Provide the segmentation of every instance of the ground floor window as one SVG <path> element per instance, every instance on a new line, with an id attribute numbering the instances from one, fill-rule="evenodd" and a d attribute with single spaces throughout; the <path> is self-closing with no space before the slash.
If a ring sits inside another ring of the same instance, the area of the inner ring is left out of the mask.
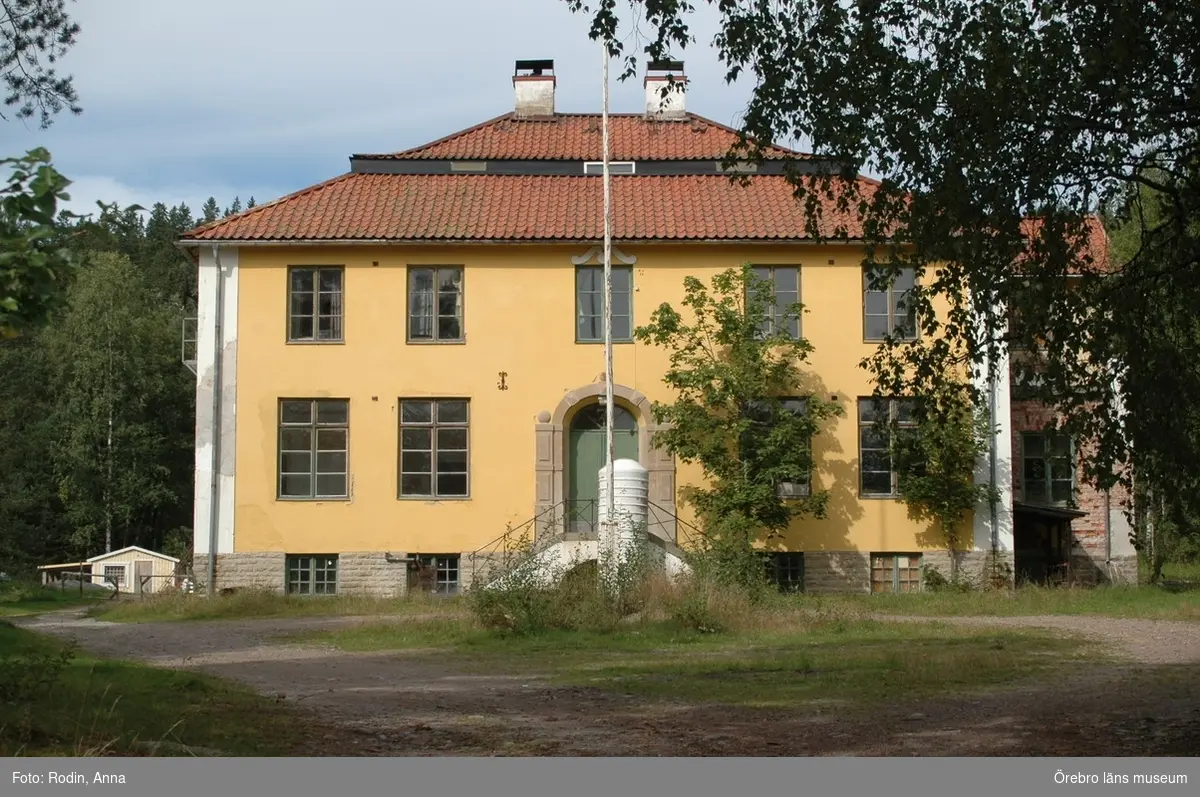
<path id="1" fill-rule="evenodd" d="M 767 576 L 769 581 L 779 588 L 781 592 L 802 592 L 804 588 L 804 554 L 800 552 L 769 552 L 766 557 Z"/>
<path id="2" fill-rule="evenodd" d="M 871 585 L 873 593 L 903 593 L 920 591 L 921 579 L 920 569 L 921 561 L 921 554 L 872 554 L 871 559 Z"/>
<path id="3" fill-rule="evenodd" d="M 103 569 L 103 575 L 105 583 L 112 584 L 118 587 L 125 586 L 125 565 L 105 565 Z"/>
<path id="4" fill-rule="evenodd" d="M 417 555 L 416 560 L 416 589 L 442 595 L 454 595 L 458 593 L 460 588 L 460 576 L 459 555 L 440 554 L 438 555 Z"/>
<path id="5" fill-rule="evenodd" d="M 336 555 L 304 555 L 287 557 L 287 590 L 288 594 L 307 595 L 331 595 L 337 593 L 337 571 L 338 559 Z"/>

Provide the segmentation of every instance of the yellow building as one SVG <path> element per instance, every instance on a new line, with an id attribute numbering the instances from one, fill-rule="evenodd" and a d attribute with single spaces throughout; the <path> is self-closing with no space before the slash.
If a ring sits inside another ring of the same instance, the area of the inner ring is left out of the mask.
<path id="1" fill-rule="evenodd" d="M 195 562 L 201 580 L 213 549 L 217 587 L 257 586 L 303 593 L 406 590 L 417 564 L 435 589 L 451 593 L 468 583 L 471 555 L 536 516 L 566 518 L 558 533 L 588 535 L 602 457 L 604 374 L 601 317 L 602 190 L 600 116 L 555 112 L 552 63 L 518 61 L 513 112 L 403 153 L 353 156 L 347 174 L 190 232 L 181 244 L 195 253 L 199 276 Z M 636 458 L 649 472 L 654 535 L 686 547 L 691 517 L 678 492 L 699 475 L 654 446 L 650 402 L 670 399 L 663 382 L 668 352 L 633 342 L 631 332 L 663 301 L 679 304 L 685 276 L 707 277 L 749 261 L 772 279 L 781 305 L 800 299 L 808 308 L 799 325 L 812 344 L 813 391 L 840 402 L 847 412 L 814 440 L 813 488 L 831 491 L 828 518 L 797 521 L 776 558 L 778 577 L 808 590 L 907 590 L 919 584 L 919 564 L 945 561 L 944 545 L 898 501 L 886 453 L 860 421 L 860 400 L 871 394 L 870 378 L 857 365 L 894 325 L 903 284 L 881 294 L 865 290 L 859 245 L 817 245 L 805 234 L 805 216 L 782 171 L 792 151 L 774 147 L 741 185 L 721 165 L 736 137 L 734 130 L 686 111 L 684 89 L 662 100 L 658 75 L 646 79 L 646 111 L 612 116 L 614 387 L 618 457 Z M 993 521 L 986 510 L 974 519 L 974 550 L 1012 552 L 1011 494 Z M 1011 473 L 1007 421 L 995 438 L 999 467 Z M 1007 380 L 999 390 L 999 416 L 1007 419 Z"/>

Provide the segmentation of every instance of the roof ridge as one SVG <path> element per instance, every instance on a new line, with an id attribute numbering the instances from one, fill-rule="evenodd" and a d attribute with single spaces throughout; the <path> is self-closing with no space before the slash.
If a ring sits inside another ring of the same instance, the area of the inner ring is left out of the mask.
<path id="1" fill-rule="evenodd" d="M 693 112 L 688 112 L 686 114 L 694 119 L 719 128 L 740 138 L 742 136 L 742 132 L 731 126 L 716 121 L 712 119 Z M 773 149 L 791 155 L 796 155 L 812 157 L 812 153 L 806 153 L 783 146 L 773 142 L 769 142 L 764 149 Z M 747 140 L 756 141 L 753 137 L 746 136 Z"/>
<path id="2" fill-rule="evenodd" d="M 556 112 L 551 115 L 527 118 L 518 116 L 512 110 L 478 123 L 416 146 L 397 151 L 370 153 L 355 153 L 351 158 L 374 159 L 402 159 L 419 158 L 423 153 L 490 127 L 497 127 L 505 122 L 546 124 L 561 119 L 598 119 L 603 115 L 598 112 Z M 610 113 L 610 118 L 627 119 L 643 119 L 649 123 L 676 124 L 687 122 L 709 126 L 733 136 L 740 138 L 742 134 L 735 128 L 688 110 L 682 118 L 647 119 L 644 113 L 634 112 Z M 813 155 L 768 141 L 762 151 L 784 156 L 809 158 Z M 746 136 L 748 143 L 757 143 L 757 138 Z"/>
<path id="3" fill-rule="evenodd" d="M 503 120 L 514 116 L 514 112 L 505 112 L 505 113 L 417 146 L 389 153 L 381 153 L 387 156 L 397 158 L 424 150 L 450 141 L 484 128 L 498 123 Z M 363 155 L 355 155 L 359 157 Z"/>
<path id="4" fill-rule="evenodd" d="M 238 221 L 257 213 L 265 211 L 279 204 L 322 190 L 327 187 L 354 176 L 355 172 L 347 172 L 337 176 L 304 188 L 273 200 L 225 217 L 195 227 L 182 234 L 181 238 L 185 239 L 201 233 L 209 231 L 227 223 Z"/>

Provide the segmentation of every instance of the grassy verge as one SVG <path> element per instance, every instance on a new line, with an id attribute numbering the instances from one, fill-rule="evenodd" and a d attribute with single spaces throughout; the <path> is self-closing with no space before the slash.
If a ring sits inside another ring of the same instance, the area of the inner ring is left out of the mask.
<path id="1" fill-rule="evenodd" d="M 528 674 L 555 682 L 649 697 L 756 707 L 790 707 L 834 701 L 868 704 L 880 701 L 919 699 L 931 695 L 1013 682 L 1065 666 L 1066 660 L 1093 652 L 1081 641 L 1039 633 L 952 628 L 931 624 L 913 627 L 863 620 L 792 616 L 750 631 L 707 635 L 687 630 L 672 622 L 650 622 L 613 633 L 551 632 L 522 636 L 502 635 L 482 629 L 466 619 L 451 622 L 371 623 L 330 632 L 309 633 L 295 639 L 352 651 L 406 650 L 438 656 L 448 667 L 483 673 Z"/>
<path id="2" fill-rule="evenodd" d="M 1190 582 L 1200 588 L 1200 563 L 1175 563 L 1169 562 L 1164 564 L 1162 576 L 1164 580 Z"/>
<path id="3" fill-rule="evenodd" d="M 19 616 L 94 604 L 109 597 L 108 593 L 100 593 L 90 590 L 81 595 L 78 589 L 65 589 L 49 588 L 33 582 L 10 581 L 0 583 L 0 617 Z"/>
<path id="4" fill-rule="evenodd" d="M 189 754 L 184 746 L 241 756 L 287 755 L 294 750 L 309 723 L 298 722 L 293 710 L 236 685 L 202 675 L 159 669 L 122 661 L 93 659 L 85 656 L 61 657 L 62 646 L 54 641 L 0 622 L 0 745 L 0 757 L 19 755 L 147 755 L 147 743 L 162 743 L 158 754 Z"/>
<path id="5" fill-rule="evenodd" d="M 439 615 L 453 610 L 457 600 L 422 595 L 403 598 L 377 598 L 362 596 L 293 596 L 263 591 L 240 591 L 233 594 L 211 598 L 201 595 L 172 594 L 97 606 L 89 612 L 92 616 L 115 622 L 151 622 L 327 616 L 354 616 L 424 614 Z"/>
<path id="6" fill-rule="evenodd" d="M 1093 588 L 1051 588 L 1025 587 L 1009 592 L 931 592 L 901 595 L 824 596 L 819 598 L 798 598 L 827 608 L 881 614 L 923 616 L 1024 616 L 1047 615 L 1095 615 L 1126 618 L 1200 620 L 1200 590 L 1176 591 L 1150 586 L 1108 586 Z"/>

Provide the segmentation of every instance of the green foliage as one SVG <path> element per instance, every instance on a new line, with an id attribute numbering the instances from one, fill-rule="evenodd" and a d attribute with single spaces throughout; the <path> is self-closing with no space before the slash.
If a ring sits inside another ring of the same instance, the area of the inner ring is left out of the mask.
<path id="1" fill-rule="evenodd" d="M 979 457 L 988 451 L 993 428 L 986 411 L 980 411 L 967 402 L 968 393 L 964 390 L 952 390 L 939 402 L 918 402 L 914 412 L 915 426 L 902 428 L 894 417 L 890 422 L 893 464 L 898 473 L 900 499 L 913 509 L 918 518 L 932 521 L 944 545 L 952 552 L 961 549 L 961 526 L 965 518 L 985 499 L 1000 500 L 990 484 L 976 484 L 975 471 Z M 957 580 L 957 558 L 951 555 L 951 580 Z"/>
<path id="2" fill-rule="evenodd" d="M 69 181 L 52 167 L 49 152 L 36 148 L 22 157 L 3 159 L 0 163 L 12 170 L 6 186 L 0 190 L 0 338 L 13 337 L 24 329 L 44 323 L 55 308 L 67 284 L 75 264 L 71 252 L 62 246 L 56 215 L 58 203 L 69 198 L 65 191 Z"/>
<path id="3" fill-rule="evenodd" d="M 36 565 L 53 560 L 66 546 L 69 535 L 56 489 L 51 450 L 56 431 L 52 410 L 53 393 L 46 388 L 52 384 L 49 365 L 44 356 L 38 332 L 0 342 L 0 442 L 0 569 L 11 574 L 32 573 Z"/>
<path id="4" fill-rule="evenodd" d="M 923 589 L 930 592 L 970 592 L 973 588 L 971 583 L 954 575 L 948 578 L 937 569 L 926 565 L 923 569 Z"/>
<path id="5" fill-rule="evenodd" d="M 478 568 L 466 599 L 469 609 L 483 628 L 516 635 L 537 634 L 566 630 L 606 633 L 613 631 L 623 619 L 645 608 L 647 583 L 656 575 L 644 543 L 635 546 L 618 559 L 606 552 L 597 560 L 563 561 L 525 534 L 514 535 L 502 560 Z M 644 528 L 638 538 L 644 537 Z"/>
<path id="6" fill-rule="evenodd" d="M 1176 449 L 1170 444 L 1184 386 L 1196 380 L 1192 309 L 1200 303 L 1200 228 L 1200 119 L 1195 112 L 1200 5 L 1193 2 L 1095 4 L 957 0 L 852 4 L 805 0 L 750 3 L 711 1 L 719 21 L 714 42 L 728 78 L 749 77 L 754 90 L 744 117 L 741 156 L 754 159 L 769 142 L 799 138 L 812 142 L 816 156 L 790 172 L 813 235 L 874 241 L 867 260 L 915 270 L 920 286 L 910 297 L 921 327 L 919 341 L 889 340 L 866 362 L 882 393 L 931 396 L 966 367 L 985 374 L 1007 346 L 1037 354 L 1013 358 L 1014 379 L 1027 385 L 1038 375 L 1034 397 L 1058 411 L 1067 431 L 1088 454 L 1082 474 L 1098 488 L 1131 483 L 1134 468 L 1150 467 L 1155 488 L 1189 501 L 1199 493 L 1194 437 Z M 694 43 L 692 19 L 697 3 L 629 0 L 634 19 L 622 19 L 617 0 L 565 0 L 572 9 L 592 16 L 591 35 L 625 56 L 628 24 L 647 36 L 646 58 L 661 59 Z M 1127 223 L 1130 242 L 1110 264 L 1094 221 L 1101 211 Z M 1159 434 L 1126 423 L 1135 413 L 1144 413 Z M 1166 314 L 1157 320 L 1145 313 L 1166 298 Z M 1141 213 L 1146 190 L 1155 195 L 1153 214 Z M 1138 341 L 1150 337 L 1146 366 Z M 947 312 L 932 313 L 935 298 L 945 302 Z M 844 180 L 865 172 L 879 180 Z M 623 78 L 635 74 L 631 57 Z"/>
<path id="7" fill-rule="evenodd" d="M 55 366 L 57 432 L 52 453 L 62 506 L 75 534 L 76 550 L 90 554 L 157 536 L 167 529 L 154 527 L 189 498 L 190 439 L 181 433 L 187 426 L 194 389 L 189 375 L 177 360 L 180 311 L 162 303 L 143 275 L 126 257 L 100 254 L 78 277 L 61 321 L 45 333 L 46 356 Z"/>
<path id="8" fill-rule="evenodd" d="M 214 197 L 209 197 L 205 202 L 201 209 L 201 215 L 200 224 L 209 224 L 223 217 L 219 206 Z"/>
<path id="9" fill-rule="evenodd" d="M 47 649 L 30 651 L 22 655 L 0 658 L 0 703 L 35 702 L 47 693 L 60 681 L 63 669 L 71 662 L 75 655 L 74 647 L 67 646 L 59 650 Z"/>
<path id="10" fill-rule="evenodd" d="M 761 562 L 752 565 L 751 548 L 756 538 L 777 536 L 798 515 L 823 516 L 828 496 L 823 490 L 797 500 L 784 500 L 779 493 L 780 483 L 807 483 L 812 470 L 811 440 L 827 419 L 843 412 L 837 404 L 825 400 L 817 386 L 801 369 L 813 347 L 803 337 L 791 338 L 784 324 L 771 322 L 786 317 L 800 317 L 802 306 L 774 308 L 768 286 L 748 265 L 715 275 L 709 288 L 692 276 L 685 279 L 683 306 L 692 318 L 686 319 L 667 302 L 654 311 L 649 324 L 635 330 L 635 339 L 668 349 L 671 357 L 664 381 L 676 396 L 672 402 L 655 402 L 651 409 L 657 422 L 669 426 L 654 441 L 683 462 L 700 464 L 707 486 L 689 486 L 684 494 L 702 519 L 711 548 L 746 579 L 762 580 Z M 784 400 L 804 398 L 803 412 L 794 411 Z"/>
<path id="11" fill-rule="evenodd" d="M 6 90 L 5 105 L 16 110 L 16 119 L 32 119 L 36 114 L 42 128 L 48 127 L 53 116 L 65 108 L 76 114 L 81 112 L 71 76 L 60 77 L 53 66 L 74 43 L 80 28 L 66 13 L 66 0 L 6 0 L 0 7 L 0 70 Z"/>
<path id="12" fill-rule="evenodd" d="M 1172 223 L 1171 197 L 1144 184 L 1131 191 L 1113 216 L 1109 226 L 1113 261 L 1125 265 L 1104 289 L 1106 303 L 1114 306 L 1109 340 L 1123 361 L 1127 413 L 1122 420 L 1138 479 L 1136 500 L 1143 506 L 1149 522 L 1133 541 L 1151 560 L 1153 581 L 1158 579 L 1166 562 L 1196 560 L 1200 547 L 1200 408 L 1178 397 L 1194 395 L 1200 387 L 1200 324 L 1193 305 L 1200 291 L 1193 269 L 1181 272 L 1177 265 L 1187 254 L 1178 250 L 1200 241 L 1200 216 L 1196 216 L 1177 238 L 1147 237 L 1146 232 Z M 1153 179 L 1160 182 L 1165 176 L 1155 171 Z"/>

